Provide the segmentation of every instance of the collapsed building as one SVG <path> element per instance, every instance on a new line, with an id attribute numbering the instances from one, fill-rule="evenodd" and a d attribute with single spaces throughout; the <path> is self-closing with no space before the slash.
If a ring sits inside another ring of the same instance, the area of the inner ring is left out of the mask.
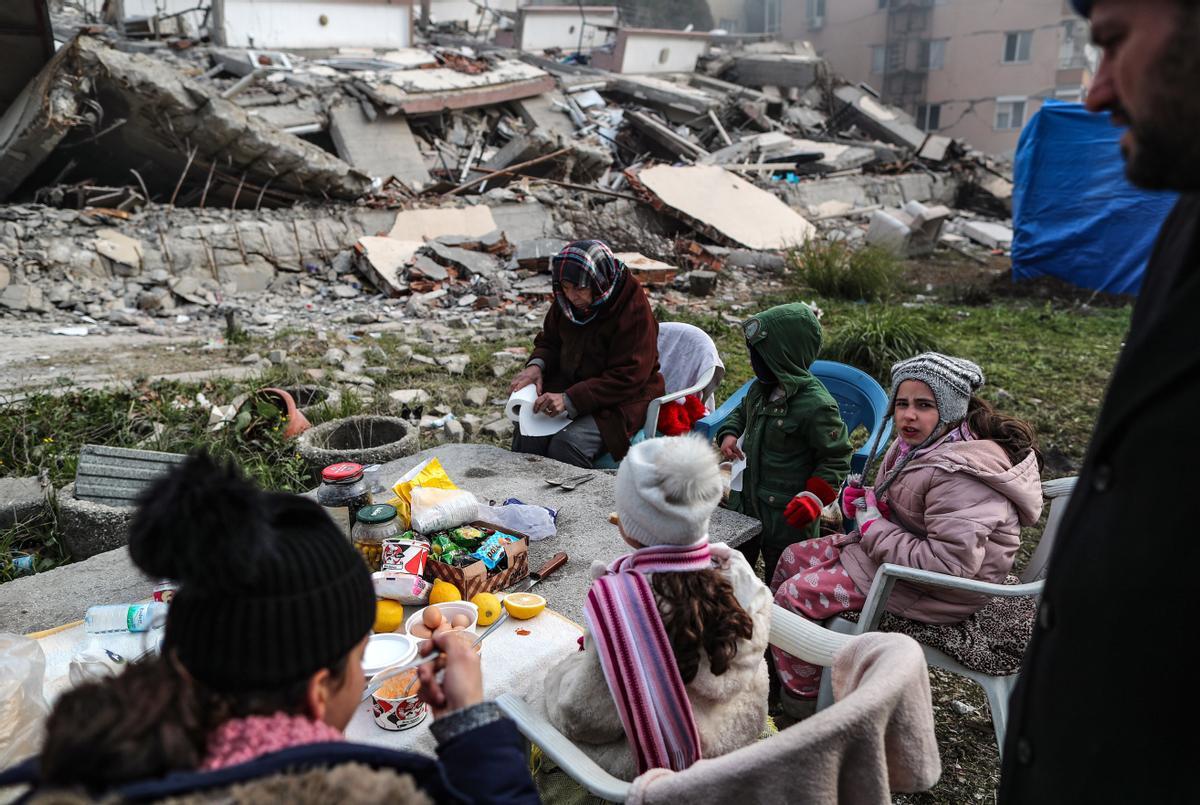
<path id="1" fill-rule="evenodd" d="M 160 321 L 218 311 L 256 294 L 276 294 L 294 307 L 357 297 L 370 301 L 351 316 L 477 316 L 494 309 L 525 318 L 549 294 L 548 257 L 572 237 L 606 238 L 651 288 L 678 295 L 711 293 L 722 276 L 782 265 L 781 253 L 817 237 L 870 242 L 912 257 L 942 245 L 984 252 L 1007 247 L 1012 185 L 1005 166 L 957 141 L 925 133 L 903 111 L 882 104 L 869 87 L 844 84 L 807 45 L 725 35 L 620 27 L 611 7 L 492 7 L 488 21 L 434 24 L 440 3 L 394 6 L 409 23 L 381 28 L 376 47 L 310 49 L 315 41 L 337 42 L 343 19 L 331 13 L 325 41 L 299 23 L 289 29 L 240 15 L 238 0 L 187 3 L 185 10 L 124 0 L 98 20 L 65 8 L 24 28 L 38 45 L 26 49 L 0 99 L 0 314 L 64 313 L 99 323 L 157 329 Z M 44 11 L 41 0 L 25 0 L 32 17 Z M 380 3 L 358 0 L 351 5 L 378 12 Z"/>

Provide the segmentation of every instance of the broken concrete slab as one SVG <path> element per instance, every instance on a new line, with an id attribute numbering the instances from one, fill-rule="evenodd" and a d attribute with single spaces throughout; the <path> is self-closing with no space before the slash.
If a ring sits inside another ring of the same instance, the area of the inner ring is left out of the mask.
<path id="1" fill-rule="evenodd" d="M 27 311 L 36 312 L 45 309 L 44 297 L 41 288 L 33 285 L 9 285 L 0 292 L 0 306 L 17 311 Z"/>
<path id="2" fill-rule="evenodd" d="M 149 599 L 156 581 L 147 578 L 134 566 L 124 546 L 50 571 L 16 579 L 0 586 L 0 632 L 23 634 L 55 627 L 82 619 L 87 608 L 93 605 L 125 603 Z"/>
<path id="3" fill-rule="evenodd" d="M 443 281 L 449 279 L 450 275 L 448 269 L 443 265 L 434 260 L 426 254 L 419 253 L 412 259 L 412 266 L 411 270 L 418 273 L 427 279 L 435 281 Z"/>
<path id="4" fill-rule="evenodd" d="M 383 179 L 394 177 L 411 189 L 417 190 L 432 181 L 424 159 L 411 132 L 406 117 L 402 114 L 370 120 L 357 101 L 344 101 L 334 105 L 330 111 L 330 134 L 340 157 L 367 175 Z"/>
<path id="5" fill-rule="evenodd" d="M 903 209 L 880 210 L 873 213 L 870 226 L 866 235 L 866 241 L 871 245 L 888 250 L 902 257 L 910 258 L 931 254 L 939 240 L 944 222 L 953 213 L 944 206 L 928 207 L 912 200 Z"/>
<path id="6" fill-rule="evenodd" d="M 435 240 L 426 244 L 421 252 L 441 264 L 456 269 L 460 277 L 468 279 L 474 276 L 493 277 L 498 269 L 497 259 L 485 252 L 480 252 L 459 248 L 444 245 Z"/>
<path id="7" fill-rule="evenodd" d="M 574 136 L 576 127 L 568 112 L 569 107 L 566 97 L 560 92 L 555 91 L 516 102 L 516 106 L 522 117 L 528 125 L 543 131 L 565 142 L 569 142 Z"/>
<path id="8" fill-rule="evenodd" d="M 62 48 L 31 87 L 35 90 L 22 107 L 10 109 L 0 133 L 0 198 L 7 196 L 22 178 L 50 156 L 46 144 L 57 145 L 69 128 L 80 130 L 70 135 L 73 160 L 96 163 L 96 180 L 127 184 L 130 166 L 138 166 L 149 191 L 175 199 L 183 183 L 210 202 L 230 207 L 235 196 L 246 206 L 287 204 L 314 195 L 354 201 L 370 188 L 370 178 L 313 144 L 271 126 L 224 97 L 217 88 L 160 59 L 120 51 L 99 38 L 83 34 Z M 88 122 L 99 124 L 94 114 L 80 111 L 97 104 L 122 123 L 95 132 Z M 19 152 L 22 166 L 9 165 Z"/>
<path id="9" fill-rule="evenodd" d="M 112 229 L 98 229 L 96 233 L 96 238 L 93 243 L 94 247 L 98 253 L 115 263 L 133 270 L 136 274 L 142 268 L 143 248 L 139 241 Z"/>
<path id="10" fill-rule="evenodd" d="M 651 205 L 683 220 L 720 243 L 743 246 L 753 249 L 785 249 L 802 245 L 814 235 L 815 227 L 772 194 L 717 166 L 700 166 L 676 167 L 660 165 L 636 171 L 625 172 L 631 184 L 643 194 Z"/>
<path id="11" fill-rule="evenodd" d="M 683 156 L 693 159 L 705 157 L 710 153 L 699 144 L 684 136 L 649 115 L 637 110 L 626 110 L 624 117 L 633 127 L 674 156 Z"/>
<path id="12" fill-rule="evenodd" d="M 401 241 L 387 237 L 363 236 L 356 245 L 356 250 L 360 257 L 356 264 L 363 275 L 380 291 L 390 296 L 398 296 L 408 290 L 408 285 L 401 276 L 405 267 L 422 244 L 418 241 Z"/>
<path id="13" fill-rule="evenodd" d="M 965 236 L 978 243 L 992 249 L 1010 249 L 1013 237 L 1013 232 L 1011 228 L 998 223 L 982 221 L 968 221 L 961 225 L 960 230 Z"/>
<path id="14" fill-rule="evenodd" d="M 626 264 L 630 272 L 643 286 L 662 286 L 667 285 L 674 279 L 678 272 L 678 267 L 645 256 L 639 253 L 622 252 L 614 255 Z"/>
<path id="15" fill-rule="evenodd" d="M 360 79 L 357 86 L 383 108 L 393 107 L 407 115 L 438 113 L 442 111 L 492 105 L 532 97 L 553 91 L 556 87 L 554 77 L 535 66 L 517 60 L 499 59 L 486 72 L 466 73 L 443 67 L 423 69 L 392 71 L 372 79 Z"/>
<path id="16" fill-rule="evenodd" d="M 387 236 L 395 240 L 423 242 L 445 235 L 459 235 L 482 237 L 497 229 L 497 224 L 489 207 L 483 205 L 460 208 L 439 208 L 404 210 L 397 214 L 392 227 Z"/>
<path id="17" fill-rule="evenodd" d="M 514 258 L 521 269 L 548 272 L 550 268 L 550 259 L 557 254 L 567 245 L 568 241 L 557 238 L 537 238 L 537 239 L 518 242 Z"/>
<path id="18" fill-rule="evenodd" d="M 828 66 L 825 60 L 817 56 L 805 54 L 749 54 L 735 55 L 732 67 L 722 74 L 724 78 L 749 87 L 762 87 L 795 88 L 803 90 L 821 81 L 828 74 Z"/>
<path id="19" fill-rule="evenodd" d="M 677 122 L 705 115 L 720 108 L 724 98 L 701 89 L 646 75 L 621 75 L 612 77 L 611 91 L 640 102 L 665 113 Z"/>
<path id="20" fill-rule="evenodd" d="M 870 134 L 885 141 L 917 150 L 923 146 L 928 135 L 916 126 L 911 116 L 899 109 L 882 103 L 858 87 L 844 84 L 833 91 L 833 97 L 840 106 L 839 119 L 843 116 Z"/>
<path id="21" fill-rule="evenodd" d="M 48 157 L 72 128 L 84 121 L 83 103 L 73 77 L 65 67 L 71 60 L 71 47 L 63 47 L 12 102 L 0 118 L 0 201 L 7 199 Z"/>

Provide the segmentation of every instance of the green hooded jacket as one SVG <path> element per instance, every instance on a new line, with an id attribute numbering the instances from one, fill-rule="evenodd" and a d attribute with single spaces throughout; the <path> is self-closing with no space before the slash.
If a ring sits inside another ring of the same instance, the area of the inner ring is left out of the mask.
<path id="1" fill-rule="evenodd" d="M 771 308 L 748 319 L 743 325 L 748 345 L 775 375 L 784 393 L 772 401 L 775 385 L 768 386 L 756 379 L 740 405 L 725 421 L 715 436 L 718 445 L 729 435 L 745 435 L 742 449 L 747 458 L 742 491 L 730 493 L 729 507 L 762 521 L 764 544 L 780 547 L 817 536 L 819 524 L 814 523 L 811 529 L 796 530 L 783 519 L 783 510 L 812 476 L 819 477 L 837 489 L 849 471 L 852 449 L 847 431 L 834 398 L 809 369 L 820 351 L 822 333 L 819 322 L 807 305 L 792 303 Z"/>

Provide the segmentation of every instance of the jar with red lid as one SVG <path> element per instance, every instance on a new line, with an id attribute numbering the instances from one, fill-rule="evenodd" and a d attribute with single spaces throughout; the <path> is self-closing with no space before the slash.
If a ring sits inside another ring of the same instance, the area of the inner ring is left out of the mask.
<path id="1" fill-rule="evenodd" d="M 351 462 L 341 462 L 323 468 L 321 475 L 322 482 L 317 491 L 317 502 L 329 510 L 329 514 L 343 529 L 349 537 L 351 526 L 356 520 L 358 510 L 372 503 L 362 465 Z"/>

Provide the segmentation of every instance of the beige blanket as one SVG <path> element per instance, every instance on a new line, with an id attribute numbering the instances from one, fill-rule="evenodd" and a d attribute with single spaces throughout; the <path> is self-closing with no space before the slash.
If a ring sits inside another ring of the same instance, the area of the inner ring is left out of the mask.
<path id="1" fill-rule="evenodd" d="M 937 782 L 941 769 L 935 737 L 927 667 L 919 645 L 906 635 L 867 633 L 852 640 L 835 654 L 832 676 L 836 704 L 768 739 L 717 758 L 702 760 L 683 772 L 655 769 L 635 779 L 627 802 L 637 805 L 676 805 L 680 803 L 839 803 L 889 803 L 891 791 L 912 792 L 927 790 Z"/>

